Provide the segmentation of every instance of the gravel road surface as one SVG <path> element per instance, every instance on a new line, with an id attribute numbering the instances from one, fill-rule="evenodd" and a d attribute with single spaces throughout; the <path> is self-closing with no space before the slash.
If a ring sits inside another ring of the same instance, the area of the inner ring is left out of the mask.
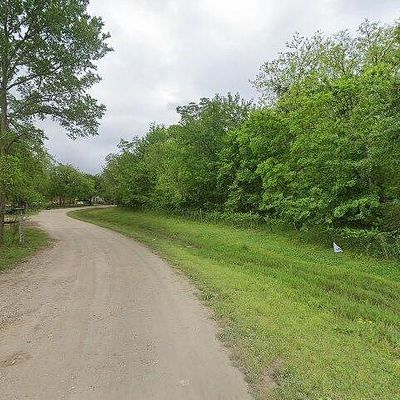
<path id="1" fill-rule="evenodd" d="M 151 400 L 192 400 L 250 400 L 242 374 L 232 366 L 227 352 L 216 338 L 217 330 L 207 311 L 198 301 L 193 293 L 193 288 L 165 262 L 138 243 L 117 233 L 68 217 L 66 210 L 43 211 L 33 219 L 56 240 L 55 244 L 16 268 L 0 274 L 0 400 L 56 400 L 60 399 L 83 400 Z"/>

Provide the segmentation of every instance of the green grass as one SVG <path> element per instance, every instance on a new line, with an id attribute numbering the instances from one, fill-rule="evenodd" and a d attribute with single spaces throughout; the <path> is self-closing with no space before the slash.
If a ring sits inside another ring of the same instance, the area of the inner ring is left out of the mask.
<path id="1" fill-rule="evenodd" d="M 271 233 L 261 229 L 240 229 L 218 224 L 196 222 L 178 217 L 168 217 L 155 214 L 110 208 L 77 211 L 70 214 L 75 217 L 113 229 L 149 245 L 187 275 L 199 289 L 203 300 L 213 309 L 215 317 L 221 325 L 221 339 L 231 348 L 234 359 L 242 368 L 256 396 L 262 398 L 297 400 L 391 400 L 400 399 L 400 265 L 396 262 L 373 259 L 348 253 L 335 255 L 330 248 L 300 243 L 298 237 Z"/>
<path id="2" fill-rule="evenodd" d="M 46 233 L 39 229 L 30 227 L 25 230 L 25 245 L 19 245 L 17 238 L 7 226 L 5 238 L 5 245 L 0 247 L 0 271 L 10 268 L 32 255 L 40 249 L 44 247 L 49 243 L 49 239 Z"/>

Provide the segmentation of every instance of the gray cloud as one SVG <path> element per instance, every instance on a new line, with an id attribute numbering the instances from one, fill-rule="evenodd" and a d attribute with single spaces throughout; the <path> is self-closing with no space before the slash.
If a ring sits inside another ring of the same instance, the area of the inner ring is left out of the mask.
<path id="1" fill-rule="evenodd" d="M 160 0 L 92 0 L 90 7 L 92 13 L 103 17 L 107 28 L 112 33 L 111 44 L 116 50 L 99 63 L 99 71 L 104 80 L 93 89 L 93 94 L 107 106 L 107 113 L 103 120 L 97 137 L 70 141 L 60 128 L 47 121 L 44 126 L 49 139 L 46 145 L 58 161 L 73 164 L 88 172 L 98 172 L 104 163 L 104 156 L 115 150 L 120 138 L 129 138 L 135 135 L 143 135 L 152 121 L 168 124 L 177 121 L 175 106 L 217 93 L 240 92 L 246 99 L 258 96 L 249 82 L 256 74 L 263 61 L 273 58 L 296 31 L 308 36 L 318 29 L 329 33 L 346 28 L 354 28 L 365 18 L 392 23 L 400 14 L 399 0 L 321 0 L 317 1 L 305 0 Z"/>

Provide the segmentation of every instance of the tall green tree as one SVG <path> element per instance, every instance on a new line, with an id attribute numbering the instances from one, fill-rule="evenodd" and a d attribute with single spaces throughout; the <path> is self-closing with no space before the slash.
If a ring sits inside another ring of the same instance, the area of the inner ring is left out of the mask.
<path id="1" fill-rule="evenodd" d="M 90 16 L 87 11 L 89 0 L 1 0 L 0 5 L 0 166 L 6 163 L 13 157 L 17 156 L 15 152 L 16 145 L 21 142 L 42 142 L 45 136 L 43 131 L 35 127 L 35 121 L 50 118 L 59 123 L 71 138 L 96 134 L 99 120 L 105 112 L 105 107 L 97 102 L 87 91 L 101 79 L 96 72 L 96 62 L 112 49 L 106 44 L 110 34 L 104 32 L 102 18 Z M 3 240 L 5 203 L 11 194 L 3 184 L 0 188 L 0 245 Z"/>
<path id="2" fill-rule="evenodd" d="M 103 180 L 107 198 L 113 197 L 117 203 L 136 207 L 141 206 L 151 206 L 166 209 L 205 209 L 209 210 L 222 209 L 227 196 L 225 188 L 218 184 L 218 172 L 221 162 L 221 154 L 229 131 L 239 127 L 246 119 L 251 108 L 251 103 L 243 100 L 239 95 L 228 94 L 224 96 L 217 95 L 210 99 L 204 97 L 197 103 L 193 102 L 177 108 L 180 118 L 179 123 L 168 127 L 152 125 L 147 135 L 143 139 L 135 138 L 132 142 L 122 141 L 120 145 L 120 153 L 108 156 L 107 165 L 103 173 Z"/>
<path id="3" fill-rule="evenodd" d="M 287 49 L 277 59 L 264 63 L 254 84 L 260 91 L 264 103 L 278 112 L 290 131 L 289 147 L 281 147 L 282 153 L 274 161 L 267 157 L 260 164 L 258 170 L 263 182 L 263 199 L 261 208 L 274 216 L 286 219 L 299 225 L 312 223 L 321 225 L 350 226 L 366 228 L 394 229 L 400 227 L 399 208 L 400 167 L 398 155 L 400 151 L 399 128 L 399 78 L 398 74 L 400 49 L 399 28 L 395 25 L 383 25 L 366 21 L 360 25 L 356 35 L 351 35 L 347 30 L 328 37 L 318 33 L 309 39 L 296 36 Z M 276 129 L 275 133 L 278 137 L 282 130 Z"/>
<path id="4" fill-rule="evenodd" d="M 174 205 L 186 209 L 201 209 L 210 210 L 221 209 L 226 200 L 227 193 L 225 188 L 218 184 L 218 171 L 221 165 L 221 157 L 229 132 L 240 127 L 247 118 L 252 107 L 251 102 L 246 101 L 237 94 L 229 94 L 225 96 L 217 95 L 210 99 L 206 98 L 201 99 L 199 103 L 194 103 L 176 108 L 181 117 L 180 123 L 176 126 L 171 127 L 169 146 L 169 150 L 174 152 L 168 156 L 168 166 L 173 170 L 169 175 L 174 180 L 168 184 L 174 191 L 179 194 L 180 201 Z"/>

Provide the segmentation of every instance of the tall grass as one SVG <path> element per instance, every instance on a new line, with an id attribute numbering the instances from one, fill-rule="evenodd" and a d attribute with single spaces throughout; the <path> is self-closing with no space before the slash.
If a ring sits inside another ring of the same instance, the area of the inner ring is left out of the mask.
<path id="1" fill-rule="evenodd" d="M 220 223 L 227 224 L 235 227 L 252 228 L 259 228 L 274 233 L 287 234 L 295 236 L 306 243 L 312 243 L 321 244 L 325 246 L 333 243 L 333 241 L 341 243 L 343 247 L 368 255 L 390 259 L 400 260 L 400 231 L 389 231 L 385 232 L 374 229 L 335 228 L 331 227 L 306 226 L 298 228 L 278 219 L 266 218 L 257 213 L 243 213 L 214 211 L 192 210 L 175 210 L 165 211 L 154 208 L 151 212 L 165 216 L 181 216 L 194 221 Z M 147 212 L 145 209 L 140 212 Z"/>

